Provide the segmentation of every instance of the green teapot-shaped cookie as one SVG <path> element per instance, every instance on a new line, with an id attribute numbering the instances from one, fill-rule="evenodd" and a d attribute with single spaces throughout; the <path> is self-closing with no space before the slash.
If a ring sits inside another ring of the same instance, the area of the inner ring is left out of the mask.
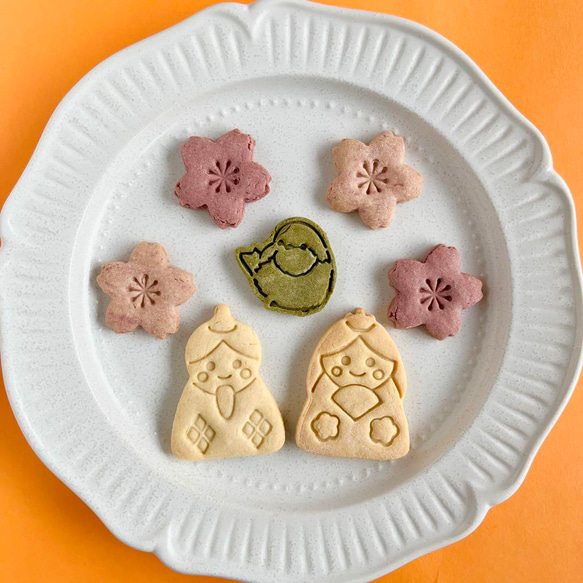
<path id="1" fill-rule="evenodd" d="M 336 278 L 336 268 L 334 256 L 326 235 L 318 225 L 305 218 L 293 217 L 280 222 L 265 242 L 238 248 L 236 252 L 237 261 L 245 274 L 254 293 L 258 296 L 268 309 L 300 316 L 306 316 L 320 311 L 327 303 L 333 291 Z"/>

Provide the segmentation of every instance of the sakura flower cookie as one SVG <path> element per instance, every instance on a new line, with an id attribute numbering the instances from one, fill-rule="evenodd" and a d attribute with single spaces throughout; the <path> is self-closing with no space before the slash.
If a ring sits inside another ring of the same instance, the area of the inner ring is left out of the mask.
<path id="1" fill-rule="evenodd" d="M 410 446 L 407 420 L 404 412 L 403 403 L 407 385 L 404 366 L 397 348 L 385 328 L 378 324 L 374 316 L 366 314 L 360 307 L 334 324 L 324 335 L 315 349 L 309 367 L 307 379 L 307 395 L 296 430 L 296 444 L 306 452 L 328 456 L 381 460 L 397 459 L 407 454 Z"/>
<path id="2" fill-rule="evenodd" d="M 165 248 L 157 243 L 142 242 L 133 251 L 128 262 L 118 261 L 106 263 L 97 277 L 97 282 L 100 287 L 111 299 L 106 312 L 106 325 L 110 327 L 117 333 L 130 332 L 141 326 L 146 332 L 158 338 L 163 339 L 178 331 L 180 323 L 178 306 L 186 302 L 196 291 L 193 276 L 189 273 L 171 265 Z"/>
<path id="3" fill-rule="evenodd" d="M 227 305 L 217 305 L 213 317 L 195 330 L 187 343 L 185 357 L 189 378 L 178 405 L 172 428 L 171 445 L 173 454 L 180 459 L 197 460 L 269 454 L 282 448 L 285 438 L 284 425 L 277 403 L 259 375 L 261 347 L 258 337 L 250 327 L 234 319 Z"/>
<path id="4" fill-rule="evenodd" d="M 434 338 L 442 340 L 450 336 L 455 336 L 460 331 L 462 310 L 471 307 L 482 299 L 482 282 L 474 276 L 460 272 L 461 260 L 457 249 L 440 244 L 431 249 L 422 262 L 411 259 L 398 260 L 389 273 L 389 282 L 397 292 L 389 307 L 388 314 L 396 328 L 407 329 L 423 325 Z"/>
<path id="5" fill-rule="evenodd" d="M 333 149 L 334 162 L 339 175 L 332 183 L 328 190 L 327 198 L 333 210 L 346 213 L 358 211 L 363 222 L 371 229 L 388 226 L 392 220 L 396 204 L 405 202 L 419 196 L 423 179 L 419 173 L 403 163 L 405 152 L 403 137 L 396 136 L 391 132 L 385 132 L 375 137 L 368 145 L 356 140 L 345 139 Z"/>
<path id="6" fill-rule="evenodd" d="M 177 184 L 175 192 L 181 206 L 191 209 L 207 208 L 212 219 L 220 228 L 237 227 L 243 219 L 246 203 L 259 200 L 268 194 L 271 177 L 265 168 L 253 161 L 253 150 L 256 143 L 251 136 L 235 129 L 220 137 L 216 142 L 208 138 L 193 136 L 180 148 L 185 167 L 186 173 Z"/>

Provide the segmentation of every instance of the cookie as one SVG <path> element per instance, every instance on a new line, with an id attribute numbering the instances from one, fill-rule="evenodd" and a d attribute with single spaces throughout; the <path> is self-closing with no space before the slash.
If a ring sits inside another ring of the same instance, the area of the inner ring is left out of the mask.
<path id="1" fill-rule="evenodd" d="M 304 404 L 296 430 L 296 443 L 306 452 L 328 456 L 377 460 L 390 460 L 399 458 L 407 454 L 410 446 L 408 427 L 403 405 L 407 385 L 404 366 L 396 346 L 385 328 L 378 324 L 374 316 L 366 314 L 360 307 L 334 324 L 324 335 L 315 349 L 309 367 L 307 379 L 307 399 Z"/>
<path id="2" fill-rule="evenodd" d="M 253 291 L 268 309 L 300 316 L 310 315 L 323 309 L 332 294 L 336 279 L 336 268 L 334 256 L 325 232 L 315 223 L 308 219 L 296 217 L 284 220 L 277 225 L 266 241 L 237 249 L 236 258 Z"/>
<path id="3" fill-rule="evenodd" d="M 128 262 L 118 261 L 106 263 L 97 277 L 97 284 L 111 299 L 106 311 L 105 323 L 117 333 L 131 332 L 140 327 L 153 336 L 162 339 L 178 331 L 180 323 L 178 306 L 186 302 L 196 291 L 193 276 L 189 273 L 171 265 L 165 248 L 157 243 L 142 242 L 133 251 Z"/>
<path id="4" fill-rule="evenodd" d="M 180 459 L 197 460 L 268 454 L 279 450 L 283 445 L 285 437 L 283 422 L 276 402 L 259 375 L 261 348 L 259 339 L 251 328 L 233 318 L 228 307 L 224 305 L 217 305 L 213 317 L 194 331 L 187 344 L 185 356 L 189 377 L 178 405 L 172 429 L 171 446 L 174 455 Z"/>
<path id="5" fill-rule="evenodd" d="M 396 204 L 408 201 L 420 195 L 423 178 L 418 172 L 403 163 L 405 152 L 403 137 L 396 136 L 391 132 L 384 132 L 373 139 L 369 145 L 350 139 L 345 139 L 333 149 L 333 159 L 339 175 L 331 184 L 327 193 L 327 198 L 333 210 L 345 213 L 359 212 L 360 218 L 371 229 L 388 226 L 392 219 Z"/>
<path id="6" fill-rule="evenodd" d="M 440 340 L 456 335 L 460 329 L 462 310 L 471 307 L 482 299 L 482 282 L 477 278 L 465 273 L 460 273 L 461 261 L 457 248 L 440 244 L 431 249 L 422 262 L 411 259 L 404 259 L 396 261 L 393 268 L 389 271 L 389 283 L 396 290 L 396 294 L 389 307 L 388 314 L 396 328 L 407 329 L 424 325 L 431 336 Z"/>
<path id="7" fill-rule="evenodd" d="M 189 138 L 188 142 L 182 145 L 181 152 L 185 167 L 186 173 L 177 184 L 175 192 L 181 206 L 191 209 L 207 208 L 212 219 L 219 228 L 236 227 L 242 222 L 245 210 L 245 203 L 259 200 L 268 194 L 271 178 L 267 170 L 253 160 L 253 150 L 256 143 L 251 136 L 235 129 L 221 136 L 216 142 L 208 138 L 195 136 Z"/>

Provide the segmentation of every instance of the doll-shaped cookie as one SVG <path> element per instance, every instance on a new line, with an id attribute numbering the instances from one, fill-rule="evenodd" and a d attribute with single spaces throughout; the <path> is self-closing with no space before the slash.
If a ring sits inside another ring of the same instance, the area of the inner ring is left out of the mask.
<path id="1" fill-rule="evenodd" d="M 403 405 L 406 388 L 405 370 L 397 348 L 385 328 L 376 322 L 375 318 L 360 308 L 334 324 L 324 335 L 317 346 L 310 362 L 307 380 L 307 397 L 296 430 L 296 442 L 300 448 L 310 453 L 331 456 L 379 460 L 390 460 L 402 457 L 408 453 L 410 445 L 408 427 Z"/>
<path id="2" fill-rule="evenodd" d="M 173 454 L 178 458 L 196 460 L 268 454 L 280 449 L 284 443 L 285 433 L 282 419 L 276 402 L 258 374 L 261 356 L 261 346 L 258 338 L 252 329 L 233 318 L 228 307 L 219 304 L 215 309 L 214 316 L 194 331 L 187 344 L 185 356 L 189 379 L 179 402 L 173 425 L 171 444 Z"/>

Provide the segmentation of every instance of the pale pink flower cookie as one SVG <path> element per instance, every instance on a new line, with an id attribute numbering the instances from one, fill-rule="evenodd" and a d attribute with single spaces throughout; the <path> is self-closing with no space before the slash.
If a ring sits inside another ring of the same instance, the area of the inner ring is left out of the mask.
<path id="1" fill-rule="evenodd" d="M 207 208 L 212 219 L 220 228 L 237 227 L 242 221 L 245 210 L 245 203 L 259 200 L 268 194 L 271 177 L 265 168 L 253 161 L 253 150 L 256 143 L 251 136 L 235 129 L 220 137 L 216 142 L 206 137 L 192 136 L 180 149 L 187 172 L 176 185 L 175 192 L 181 206 L 191 209 Z"/>
<path id="2" fill-rule="evenodd" d="M 100 287 L 111 299 L 106 312 L 106 324 L 117 333 L 132 332 L 140 325 L 146 332 L 158 338 L 163 339 L 178 331 L 180 323 L 178 306 L 186 302 L 196 291 L 192 274 L 171 265 L 165 248 L 157 243 L 142 242 L 133 251 L 128 262 L 120 261 L 109 262 L 102 266 L 97 282 Z"/>
<path id="3" fill-rule="evenodd" d="M 375 137 L 368 145 L 356 140 L 345 139 L 333 149 L 334 162 L 339 175 L 328 188 L 327 198 L 333 210 L 346 213 L 358 211 L 363 222 L 370 228 L 387 227 L 391 222 L 396 204 L 408 201 L 418 196 L 421 191 L 422 177 L 418 172 L 403 163 L 405 152 L 403 137 L 395 136 L 392 132 L 385 132 Z"/>
<path id="4" fill-rule="evenodd" d="M 389 307 L 388 314 L 396 328 L 407 329 L 423 325 L 432 336 L 440 340 L 456 335 L 460 329 L 462 309 L 471 307 L 482 299 L 482 282 L 477 278 L 465 273 L 460 273 L 461 263 L 460 256 L 456 248 L 440 244 L 431 249 L 422 262 L 411 259 L 404 259 L 396 261 L 393 268 L 389 271 L 389 282 L 397 292 Z"/>

